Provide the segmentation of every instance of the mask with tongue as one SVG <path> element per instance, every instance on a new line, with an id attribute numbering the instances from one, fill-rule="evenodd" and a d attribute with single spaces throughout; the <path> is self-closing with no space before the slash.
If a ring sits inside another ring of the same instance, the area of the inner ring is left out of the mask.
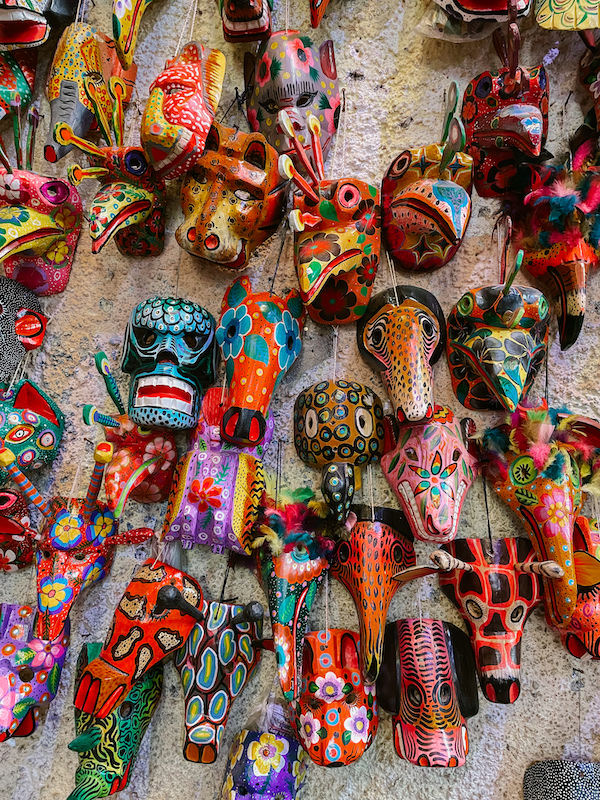
<path id="1" fill-rule="evenodd" d="M 0 340 L 2 344 L 0 351 L 0 385 L 9 383 L 28 351 L 35 349 L 42 344 L 46 330 L 47 319 L 42 313 L 40 302 L 33 292 L 12 279 L 0 276 Z"/>
<path id="2" fill-rule="evenodd" d="M 215 320 L 206 310 L 194 302 L 183 299 L 154 297 L 139 304 L 133 309 L 125 334 L 121 370 L 132 376 L 131 380 L 128 409 L 129 417 L 134 423 L 148 427 L 185 430 L 193 428 L 197 424 L 202 394 L 214 382 L 218 360 L 215 333 L 216 327 Z"/>

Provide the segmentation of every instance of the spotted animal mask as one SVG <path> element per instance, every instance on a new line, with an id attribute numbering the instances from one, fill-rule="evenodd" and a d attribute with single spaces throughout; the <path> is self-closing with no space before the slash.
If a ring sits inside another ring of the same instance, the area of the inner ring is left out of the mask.
<path id="1" fill-rule="evenodd" d="M 503 65 L 499 71 L 490 71 L 482 73 L 472 80 L 465 91 L 461 113 L 467 138 L 466 152 L 474 158 L 474 186 L 481 197 L 521 197 L 526 194 L 544 169 L 541 165 L 548 128 L 548 80 L 545 68 L 540 66 L 528 70 L 508 63 L 507 46 L 502 53 Z"/>
<path id="2" fill-rule="evenodd" d="M 68 621 L 52 640 L 39 638 L 35 632 L 35 614 L 31 607 L 4 603 L 0 607 L 0 694 L 2 704 L 0 710 L 0 743 L 10 738 L 30 735 L 37 727 L 40 711 L 48 707 L 57 692 L 69 642 L 70 625 Z"/>
<path id="3" fill-rule="evenodd" d="M 131 376 L 128 409 L 130 419 L 136 424 L 152 428 L 183 429 L 193 428 L 197 424 L 202 394 L 215 380 L 218 358 L 215 336 L 215 320 L 206 310 L 194 302 L 179 298 L 163 298 L 155 297 L 138 304 L 133 310 L 124 337 L 121 370 Z"/>
<path id="4" fill-rule="evenodd" d="M 175 654 L 175 666 L 181 678 L 185 699 L 185 737 L 183 749 L 184 758 L 191 762 L 213 763 L 216 759 L 232 705 L 257 667 L 260 659 L 261 651 L 255 645 L 262 636 L 263 606 L 258 602 L 242 605 L 205 601 L 203 611 L 204 621 L 196 624 L 186 642 Z"/>
<path id="5" fill-rule="evenodd" d="M 411 286 L 400 285 L 392 289 L 388 289 L 372 298 L 364 315 L 359 321 L 357 328 L 357 340 L 360 353 L 369 365 L 380 374 L 392 402 L 399 422 L 415 422 L 432 417 L 434 409 L 433 398 L 433 365 L 439 358 L 444 349 L 446 324 L 442 309 L 434 296 L 426 290 Z"/>
<path id="6" fill-rule="evenodd" d="M 0 572 L 12 572 L 31 564 L 33 559 L 33 543 L 35 532 L 31 528 L 31 522 L 25 497 L 21 493 L 3 487 L 0 491 Z"/>
<path id="7" fill-rule="evenodd" d="M 395 448 L 384 455 L 381 460 L 382 470 L 401 506 L 414 536 L 423 541 L 444 542 L 453 540 L 456 536 L 463 503 L 466 495 L 478 473 L 478 460 L 468 439 L 474 432 L 474 422 L 469 419 L 458 420 L 448 407 L 436 406 L 432 419 L 424 423 L 401 429 Z"/>
<path id="8" fill-rule="evenodd" d="M 161 178 L 174 179 L 190 171 L 203 154 L 207 136 L 210 130 L 220 98 L 225 69 L 225 56 L 218 50 L 207 50 L 198 42 L 189 42 L 174 59 L 167 61 L 165 69 L 150 86 L 149 95 L 141 122 L 140 138 L 148 159 Z"/>
<path id="9" fill-rule="evenodd" d="M 376 735 L 378 724 L 378 711 L 374 686 L 364 686 L 360 672 L 359 657 L 359 636 L 350 630 L 327 629 L 308 633 L 305 638 L 301 695 L 292 705 L 292 723 L 300 741 L 313 762 L 321 766 L 337 767 L 353 763 L 370 747 Z"/>
<path id="10" fill-rule="evenodd" d="M 523 794 L 524 800 L 597 800 L 600 781 L 600 764 L 595 762 L 556 760 L 550 760 L 532 763 L 525 772 L 523 783 Z"/>
<path id="11" fill-rule="evenodd" d="M 63 33 L 57 46 L 48 77 L 46 91 L 51 113 L 49 132 L 44 151 L 45 160 L 54 163 L 64 157 L 72 148 L 72 144 L 67 142 L 57 142 L 54 136 L 55 127 L 61 123 L 68 125 L 76 137 L 85 137 L 92 128 L 106 126 L 106 121 L 110 120 L 117 106 L 110 90 L 110 81 L 113 76 L 123 81 L 123 103 L 130 102 L 137 72 L 135 64 L 127 72 L 122 69 L 116 56 L 115 45 L 112 40 L 88 24 L 80 22 L 69 26 Z"/>
<path id="12" fill-rule="evenodd" d="M 384 657 L 377 685 L 382 708 L 393 715 L 394 745 L 399 756 L 416 765 L 431 767 L 457 767 L 464 766 L 469 747 L 466 719 L 478 714 L 479 704 L 473 653 L 467 636 L 453 624 L 433 619 L 402 619 L 386 625 Z"/>
<path id="13" fill-rule="evenodd" d="M 116 49 L 120 63 L 126 69 L 130 68 L 132 64 L 141 20 L 146 10 L 153 0 L 135 0 L 135 2 L 127 2 L 127 0 L 112 0 L 112 26 Z"/>
<path id="14" fill-rule="evenodd" d="M 361 656 L 361 671 L 365 683 L 371 685 L 375 683 L 381 666 L 386 618 L 390 603 L 399 585 L 392 577 L 400 570 L 415 565 L 413 538 L 402 512 L 389 508 L 379 507 L 355 506 L 357 520 L 351 531 L 349 540 L 340 542 L 337 547 L 330 572 L 348 589 L 354 601 L 359 621 Z"/>
<path id="15" fill-rule="evenodd" d="M 180 541 L 184 549 L 192 548 L 195 544 L 212 546 L 213 552 L 222 553 L 225 548 L 241 554 L 250 554 L 250 531 L 256 519 L 266 484 L 261 456 L 270 441 L 273 429 L 273 419 L 268 417 L 265 441 L 251 453 L 221 440 L 220 425 L 223 414 L 221 403 L 222 389 L 214 386 L 205 395 L 199 420 L 188 451 L 179 461 L 169 500 L 169 504 L 162 531 L 163 541 Z"/>
<path id="16" fill-rule="evenodd" d="M 65 420 L 61 411 L 54 401 L 35 384 L 27 380 L 21 380 L 10 389 L 0 391 L 0 439 L 4 446 L 15 456 L 18 467 L 25 470 L 37 469 L 52 462 L 57 457 L 65 426 Z M 0 465 L 0 483 L 4 483 L 8 477 L 6 472 Z"/>
<path id="17" fill-rule="evenodd" d="M 308 114 L 316 115 L 322 122 L 320 136 L 322 152 L 326 155 L 338 126 L 340 111 L 340 98 L 333 42 L 329 39 L 317 50 L 310 37 L 302 35 L 297 31 L 282 31 L 273 34 L 261 44 L 256 57 L 246 53 L 244 66 L 247 103 L 247 116 L 251 129 L 262 133 L 279 154 L 293 155 L 294 150 L 285 132 L 278 123 L 278 114 L 283 108 L 289 116 L 297 136 L 307 152 L 311 138 L 308 125 Z"/>
<path id="18" fill-rule="evenodd" d="M 529 287 L 512 285 L 507 291 L 503 286 L 482 287 L 465 293 L 449 314 L 446 348 L 453 390 L 458 400 L 467 408 L 475 410 L 489 409 L 514 411 L 519 403 L 525 398 L 546 357 L 550 311 L 547 299 L 540 291 Z"/>
<path id="19" fill-rule="evenodd" d="M 40 302 L 33 292 L 12 279 L 0 276 L 0 296 L 2 300 L 0 308 L 0 340 L 2 344 L 0 351 L 0 384 L 9 384 L 27 352 L 35 349 L 42 344 L 46 332 L 47 318 L 42 313 Z"/>
<path id="20" fill-rule="evenodd" d="M 202 612 L 203 596 L 199 584 L 190 576 L 151 557 L 138 568 L 116 608 L 111 628 L 100 654 L 86 666 L 82 673 L 75 698 L 75 707 L 102 720 L 124 702 L 133 685 L 158 664 L 184 644 L 191 633 L 195 622 L 203 620 Z"/>
<path id="21" fill-rule="evenodd" d="M 271 28 L 272 0 L 219 0 L 219 4 L 223 28 L 223 33 L 225 40 L 231 43 L 261 40 L 271 36 Z"/>
<path id="22" fill-rule="evenodd" d="M 261 133 L 249 134 L 214 123 L 208 134 L 204 152 L 184 179 L 181 191 L 181 204 L 185 219 L 176 232 L 177 243 L 186 251 L 212 266 L 237 272 L 245 269 L 254 250 L 275 232 L 283 216 L 283 206 L 287 181 L 281 178 L 278 171 L 277 154 Z"/>
<path id="23" fill-rule="evenodd" d="M 385 430 L 383 408 L 380 398 L 367 386 L 353 381 L 321 381 L 309 387 L 299 394 L 294 405 L 294 440 L 297 454 L 303 462 L 322 469 L 321 488 L 326 501 L 337 522 L 343 524 L 347 518 L 356 488 L 361 486 L 360 467 L 379 461 L 383 454 Z"/>
<path id="24" fill-rule="evenodd" d="M 23 48 L 35 48 L 46 42 L 51 32 L 51 27 L 62 27 L 75 16 L 77 5 L 76 0 L 3 0 L 0 4 L 0 50 L 6 50 L 11 51 Z"/>
<path id="25" fill-rule="evenodd" d="M 254 292 L 247 276 L 234 281 L 224 294 L 216 337 L 225 365 L 227 387 L 226 410 L 221 422 L 221 437 L 227 442 L 242 447 L 252 447 L 262 443 L 266 430 L 266 416 L 273 393 L 300 353 L 305 314 L 298 292 L 292 289 L 284 299 L 270 292 Z"/>
<path id="26" fill-rule="evenodd" d="M 69 743 L 69 749 L 79 754 L 79 761 L 75 776 L 75 788 L 66 800 L 86 800 L 91 797 L 105 797 L 125 789 L 128 785 L 140 746 L 162 694 L 163 680 L 163 665 L 159 664 L 150 670 L 133 686 L 121 706 L 103 719 L 97 721 L 93 716 L 79 710 L 75 711 L 76 738 Z M 101 643 L 88 643 L 83 646 L 78 658 L 75 691 L 77 695 L 80 676 L 89 662 L 98 656 L 102 648 Z"/>
<path id="27" fill-rule="evenodd" d="M 398 267 L 405 270 L 424 271 L 437 269 L 447 263 L 456 253 L 463 239 L 471 214 L 471 194 L 473 163 L 471 156 L 461 152 L 455 153 L 446 165 L 442 165 L 444 150 L 440 144 L 403 151 L 393 162 L 384 177 L 382 186 L 383 208 L 383 232 L 389 252 Z"/>

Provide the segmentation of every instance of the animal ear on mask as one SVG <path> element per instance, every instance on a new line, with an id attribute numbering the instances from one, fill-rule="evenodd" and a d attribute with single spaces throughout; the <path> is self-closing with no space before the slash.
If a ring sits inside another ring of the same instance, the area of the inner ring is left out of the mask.
<path id="1" fill-rule="evenodd" d="M 359 654 L 356 641 L 354 637 L 347 633 L 342 636 L 340 645 L 342 666 L 347 669 L 359 670 Z"/>
<path id="2" fill-rule="evenodd" d="M 231 283 L 226 290 L 221 305 L 221 314 L 229 308 L 235 308 L 243 301 L 252 290 L 250 281 L 247 276 L 242 276 Z"/>
<path id="3" fill-rule="evenodd" d="M 337 80 L 337 70 L 336 66 L 333 41 L 332 40 L 328 40 L 322 44 L 319 49 L 321 68 L 326 77 L 332 80 Z"/>
<path id="4" fill-rule="evenodd" d="M 448 651 L 451 656 L 452 667 L 455 680 L 455 688 L 461 711 L 465 719 L 474 716 L 479 712 L 479 701 L 475 658 L 470 640 L 467 634 L 453 624 L 445 622 L 444 627 Z"/>
<path id="5" fill-rule="evenodd" d="M 57 426 L 63 425 L 63 420 L 59 419 L 55 409 L 53 408 L 35 385 L 26 380 L 17 391 L 13 404 L 14 409 L 27 409 L 49 420 Z"/>

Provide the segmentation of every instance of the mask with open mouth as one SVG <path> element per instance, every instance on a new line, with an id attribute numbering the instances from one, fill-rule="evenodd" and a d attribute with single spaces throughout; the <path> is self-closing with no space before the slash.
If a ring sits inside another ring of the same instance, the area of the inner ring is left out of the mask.
<path id="1" fill-rule="evenodd" d="M 204 151 L 191 171 L 185 176 L 181 190 L 181 204 L 185 219 L 176 232 L 177 243 L 186 251 L 200 258 L 204 263 L 229 271 L 238 272 L 245 269 L 254 250 L 275 232 L 283 216 L 283 206 L 287 181 L 279 176 L 276 152 L 260 133 L 246 133 L 214 123 L 208 134 Z"/>
<path id="2" fill-rule="evenodd" d="M 36 349 L 42 344 L 46 331 L 47 317 L 43 315 L 39 300 L 32 291 L 13 279 L 0 276 L 0 296 L 2 300 L 0 307 L 0 338 L 2 345 L 0 352 L 0 385 L 9 383 L 28 351 Z"/>
<path id="3" fill-rule="evenodd" d="M 203 154 L 207 136 L 210 130 L 219 101 L 225 69 L 225 57 L 218 49 L 207 50 L 198 42 L 189 42 L 175 58 L 167 61 L 165 68 L 151 85 L 141 124 L 140 139 L 150 163 L 161 178 L 174 179 L 188 172 Z"/>
<path id="4" fill-rule="evenodd" d="M 21 380 L 11 388 L 0 392 L 0 440 L 5 448 L 14 454 L 18 467 L 26 471 L 39 468 L 52 462 L 57 457 L 65 426 L 65 418 L 57 404 L 35 384 L 27 380 Z M 7 472 L 0 467 L 0 485 L 7 480 Z"/>
<path id="5" fill-rule="evenodd" d="M 283 108 L 289 116 L 297 136 L 307 151 L 311 140 L 307 118 L 310 112 L 322 121 L 320 136 L 322 153 L 326 155 L 338 126 L 340 110 L 340 98 L 333 42 L 329 39 L 317 49 L 309 36 L 302 35 L 297 31 L 290 30 L 274 33 L 262 43 L 256 56 L 246 53 L 244 65 L 248 120 L 252 131 L 260 131 L 279 154 L 288 154 L 294 157 L 294 150 L 278 120 L 279 113 Z"/>
<path id="6" fill-rule="evenodd" d="M 35 531 L 32 531 L 27 504 L 24 496 L 19 492 L 10 489 L 2 488 L 0 492 L 0 571 L 11 572 L 29 565 L 33 559 L 33 546 Z"/>
<path id="7" fill-rule="evenodd" d="M 206 310 L 194 302 L 183 299 L 154 297 L 139 304 L 133 309 L 125 334 L 121 370 L 131 376 L 128 410 L 130 419 L 137 424 L 152 428 L 191 429 L 197 424 L 202 394 L 215 380 L 218 358 L 215 333 L 215 320 Z"/>
<path id="8" fill-rule="evenodd" d="M 219 0 L 223 29 L 223 34 L 226 41 L 233 42 L 240 42 L 261 40 L 270 36 L 271 32 L 271 17 L 273 0 Z"/>
<path id="9" fill-rule="evenodd" d="M 23 48 L 32 48 L 40 46 L 49 38 L 51 31 L 51 26 L 60 27 L 68 23 L 75 15 L 77 7 L 77 0 L 1 0 L 0 5 L 0 50 L 17 50 Z"/>

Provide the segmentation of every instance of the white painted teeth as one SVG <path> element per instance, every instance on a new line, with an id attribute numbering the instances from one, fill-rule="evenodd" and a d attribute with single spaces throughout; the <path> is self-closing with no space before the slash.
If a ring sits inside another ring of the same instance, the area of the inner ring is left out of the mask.
<path id="1" fill-rule="evenodd" d="M 193 403 L 195 395 L 195 390 L 190 384 L 174 377 L 165 375 L 139 377 L 134 398 L 134 407 L 142 407 L 161 408 L 175 410 L 190 415 L 193 411 Z M 162 396 L 160 392 L 160 386 L 166 389 L 176 389 L 186 394 L 188 400 Z M 159 390 L 151 396 L 139 396 L 140 390 L 147 387 L 155 387 Z"/>
<path id="2" fill-rule="evenodd" d="M 149 376 L 138 378 L 137 389 L 139 389 L 148 386 L 165 386 L 171 388 L 175 388 L 185 392 L 191 396 L 193 392 L 193 388 L 186 382 L 171 376 L 163 375 L 156 376 Z"/>
<path id="3" fill-rule="evenodd" d="M 135 407 L 144 407 L 163 408 L 175 410 L 191 415 L 193 407 L 192 403 L 190 403 L 177 399 L 158 396 L 140 398 L 136 396 L 134 404 Z"/>

